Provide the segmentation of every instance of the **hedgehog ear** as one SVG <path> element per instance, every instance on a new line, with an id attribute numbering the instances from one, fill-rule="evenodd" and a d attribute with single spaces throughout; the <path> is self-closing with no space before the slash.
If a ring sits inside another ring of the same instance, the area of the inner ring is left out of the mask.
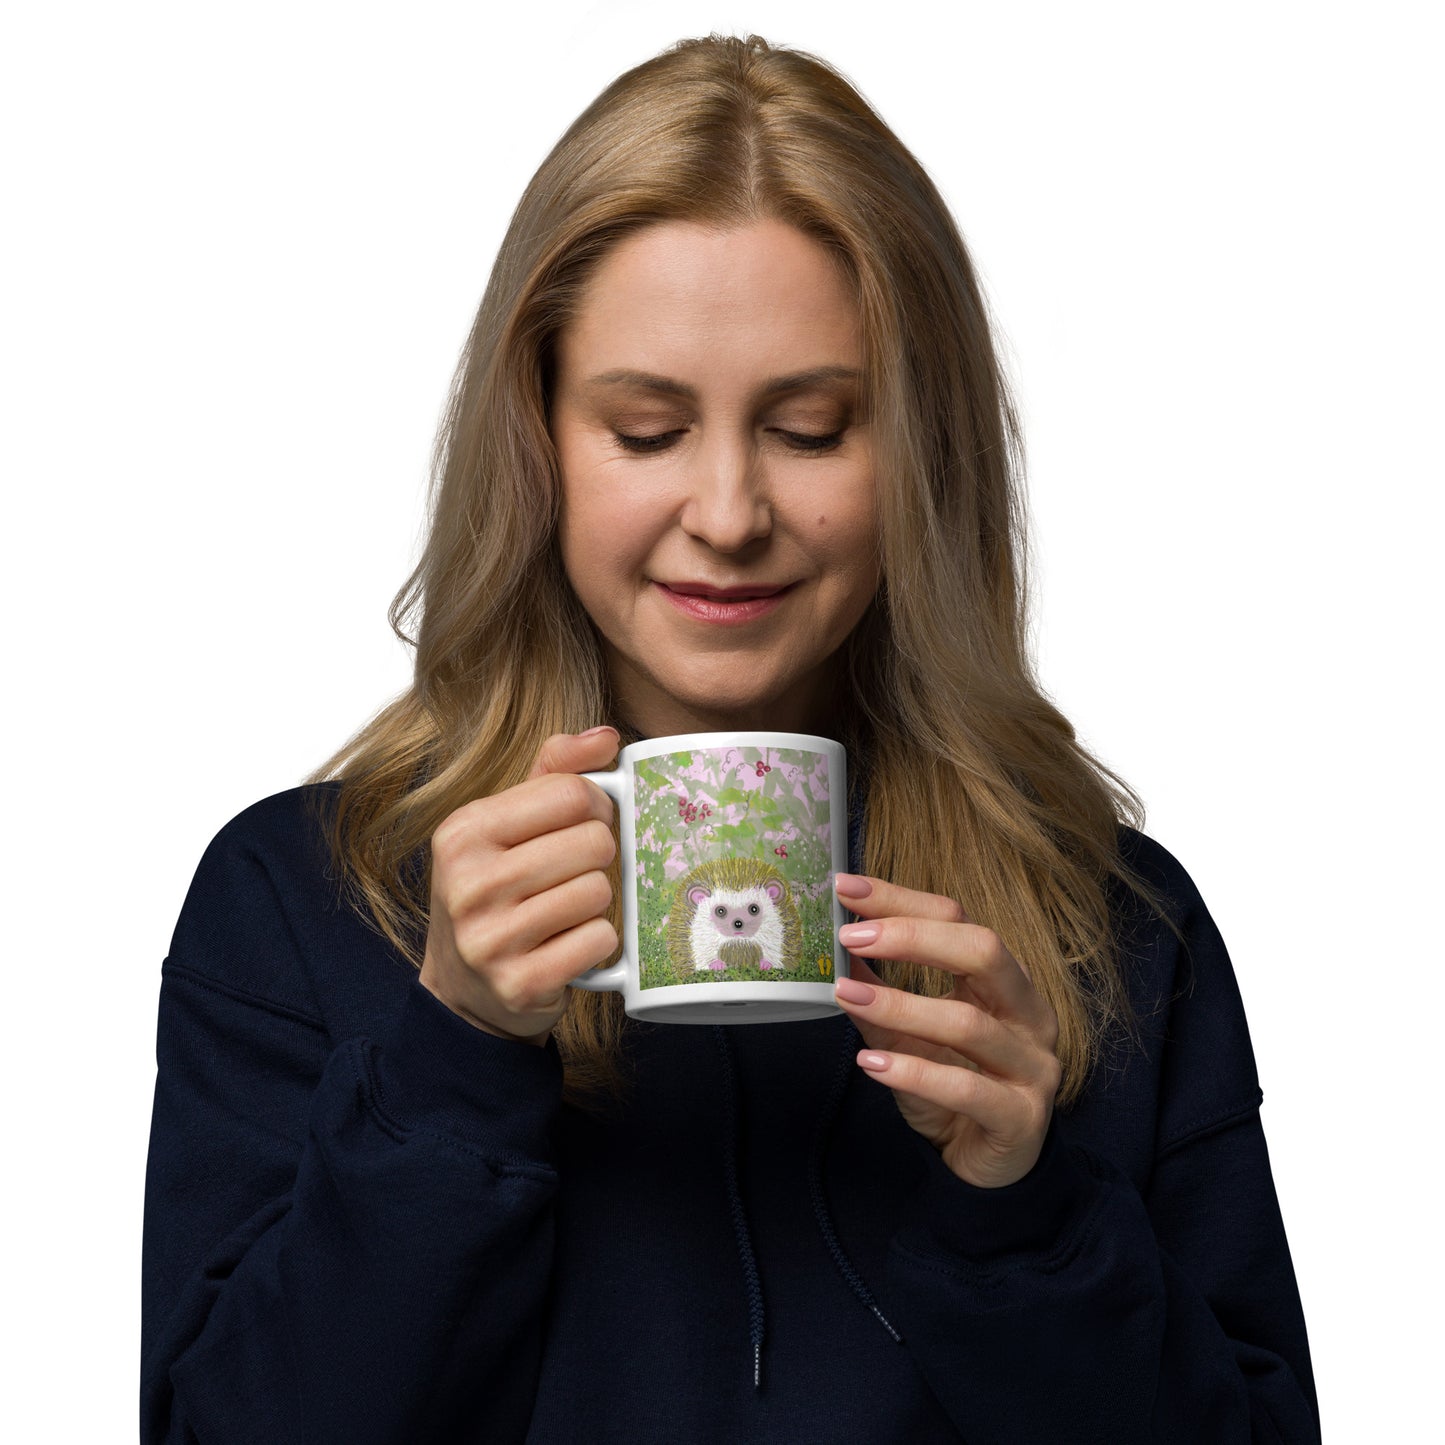
<path id="1" fill-rule="evenodd" d="M 702 885 L 696 885 L 688 890 L 687 897 L 694 906 L 700 905 L 710 897 L 710 890 Z"/>
<path id="2" fill-rule="evenodd" d="M 782 896 L 783 892 L 783 885 L 775 880 L 769 880 L 765 885 L 765 890 L 770 898 L 774 903 L 778 902 Z"/>

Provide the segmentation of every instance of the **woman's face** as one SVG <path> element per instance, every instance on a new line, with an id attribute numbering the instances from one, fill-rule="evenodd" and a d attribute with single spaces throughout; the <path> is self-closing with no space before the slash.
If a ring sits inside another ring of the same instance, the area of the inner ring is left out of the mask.
<path id="1" fill-rule="evenodd" d="M 832 702 L 834 653 L 862 616 L 879 583 L 874 467 L 869 429 L 861 412 L 861 351 L 857 308 L 840 271 L 820 245 L 792 227 L 770 220 L 723 232 L 687 222 L 656 223 L 621 242 L 599 263 L 573 322 L 559 334 L 551 424 L 562 476 L 561 551 L 568 578 L 599 631 L 620 712 L 646 735 L 741 726 L 810 730 L 825 727 Z"/>

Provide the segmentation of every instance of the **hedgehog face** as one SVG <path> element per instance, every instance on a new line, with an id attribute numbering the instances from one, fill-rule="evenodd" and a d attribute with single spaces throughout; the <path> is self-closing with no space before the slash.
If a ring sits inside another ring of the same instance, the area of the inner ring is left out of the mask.
<path id="1" fill-rule="evenodd" d="M 718 933 L 737 938 L 746 938 L 752 936 L 762 919 L 762 907 L 754 900 L 748 904 L 730 907 L 723 902 L 709 907 L 709 915 L 713 924 Z"/>
<path id="2" fill-rule="evenodd" d="M 752 937 L 767 917 L 775 914 L 777 902 L 782 891 L 776 883 L 771 882 L 763 886 L 740 891 L 725 889 L 710 890 L 700 885 L 689 890 L 688 897 L 695 907 L 704 914 L 715 931 L 726 938 L 745 939 Z"/>

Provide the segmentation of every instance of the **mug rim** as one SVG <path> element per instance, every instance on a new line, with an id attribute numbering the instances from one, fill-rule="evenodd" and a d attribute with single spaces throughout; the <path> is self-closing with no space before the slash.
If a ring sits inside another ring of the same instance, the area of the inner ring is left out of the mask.
<path id="1" fill-rule="evenodd" d="M 763 729 L 729 731 L 719 731 L 661 735 L 625 745 L 618 754 L 618 762 L 682 751 L 734 747 L 794 748 L 800 750 L 823 751 L 834 749 L 846 753 L 843 742 L 822 735 L 797 733 Z"/>

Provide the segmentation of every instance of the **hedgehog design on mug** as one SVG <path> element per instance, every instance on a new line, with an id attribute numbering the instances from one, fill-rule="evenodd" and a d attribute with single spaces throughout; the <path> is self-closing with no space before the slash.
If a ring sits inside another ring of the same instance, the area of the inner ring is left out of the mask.
<path id="1" fill-rule="evenodd" d="M 801 951 L 802 925 L 788 882 L 775 868 L 759 860 L 733 857 L 700 864 L 681 879 L 669 919 L 668 946 L 674 965 L 681 971 L 715 971 L 755 966 L 764 971 L 795 968 Z"/>

